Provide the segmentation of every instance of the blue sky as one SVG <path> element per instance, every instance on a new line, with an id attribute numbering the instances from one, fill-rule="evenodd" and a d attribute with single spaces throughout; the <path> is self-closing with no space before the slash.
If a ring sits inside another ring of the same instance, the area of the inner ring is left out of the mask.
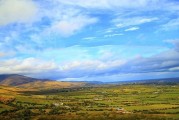
<path id="1" fill-rule="evenodd" d="M 179 77 L 179 0 L 135 0 L 135 2 L 132 0 L 81 0 L 0 0 L 0 74 L 20 74 L 40 78 L 46 78 L 65 81 L 70 80 L 81 81 L 89 80 L 102 81 L 117 81 L 143 79 L 148 79 L 172 77 Z"/>

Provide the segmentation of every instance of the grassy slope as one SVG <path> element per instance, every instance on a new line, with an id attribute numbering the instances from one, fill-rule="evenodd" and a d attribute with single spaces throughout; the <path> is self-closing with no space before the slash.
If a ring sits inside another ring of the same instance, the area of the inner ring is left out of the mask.
<path id="1" fill-rule="evenodd" d="M 25 84 L 20 85 L 17 87 L 23 88 L 38 89 L 53 89 L 66 88 L 79 87 L 85 85 L 85 83 L 82 83 L 78 82 L 80 83 L 66 82 L 52 81 L 34 81 L 36 82 L 32 82 Z"/>
<path id="2" fill-rule="evenodd" d="M 39 80 L 34 78 L 33 78 L 20 75 L 15 74 L 11 74 L 9 75 L 0 75 L 0 84 L 2 85 L 11 86 L 15 86 L 27 83 Z"/>
<path id="3" fill-rule="evenodd" d="M 0 95 L 3 95 L 1 94 L 6 95 L 14 95 L 19 94 L 17 93 L 21 91 L 24 90 L 16 87 L 8 86 L 0 85 Z"/>

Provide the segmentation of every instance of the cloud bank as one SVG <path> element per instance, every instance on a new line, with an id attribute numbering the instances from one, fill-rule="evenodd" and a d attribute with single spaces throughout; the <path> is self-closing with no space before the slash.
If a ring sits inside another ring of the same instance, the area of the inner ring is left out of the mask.
<path id="1" fill-rule="evenodd" d="M 65 62 L 62 64 L 55 63 L 54 61 L 46 61 L 34 58 L 27 58 L 22 60 L 14 59 L 10 59 L 6 61 L 1 61 L 0 66 L 0 72 L 3 73 L 13 73 L 22 74 L 43 78 L 44 76 L 47 77 L 60 80 L 64 80 L 70 78 L 81 80 L 87 79 L 104 78 L 102 77 L 118 76 L 118 77 L 112 79 L 116 81 L 119 79 L 124 78 L 125 74 L 126 75 L 125 79 L 129 78 L 131 79 L 133 78 L 128 77 L 127 78 L 128 74 L 135 76 L 135 75 L 140 77 L 135 77 L 135 79 L 139 79 L 144 76 L 142 75 L 148 74 L 152 75 L 153 74 L 158 74 L 167 73 L 168 75 L 179 72 L 179 61 L 178 40 L 171 40 L 173 41 L 169 41 L 176 47 L 173 49 L 171 49 L 152 56 L 151 57 L 147 57 L 137 56 L 131 59 L 121 59 L 107 60 L 103 59 L 93 60 L 83 60 L 77 61 Z"/>

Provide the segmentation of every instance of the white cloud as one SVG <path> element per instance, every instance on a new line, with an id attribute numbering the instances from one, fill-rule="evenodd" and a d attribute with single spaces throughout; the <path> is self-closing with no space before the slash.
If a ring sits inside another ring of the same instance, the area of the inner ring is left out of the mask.
<path id="1" fill-rule="evenodd" d="M 115 27 L 121 28 L 135 25 L 139 25 L 142 24 L 147 23 L 158 20 L 158 18 L 154 17 L 149 18 L 151 17 L 131 17 L 129 18 L 119 17 L 117 18 L 112 20 L 112 22 L 117 26 Z"/>
<path id="2" fill-rule="evenodd" d="M 112 37 L 125 35 L 121 33 L 116 34 L 118 33 L 115 34 L 110 34 L 104 35 L 105 38 Z"/>
<path id="3" fill-rule="evenodd" d="M 86 37 L 82 39 L 86 40 L 92 40 L 97 38 L 95 37 Z"/>
<path id="4" fill-rule="evenodd" d="M 177 19 L 173 19 L 169 21 L 165 24 L 161 26 L 161 29 L 165 31 L 175 30 L 179 30 L 179 18 L 175 18 Z"/>
<path id="5" fill-rule="evenodd" d="M 125 30 L 126 31 L 134 31 L 139 29 L 139 27 L 132 27 Z"/>
<path id="6" fill-rule="evenodd" d="M 169 71 L 179 71 L 179 66 L 172 68 L 169 69 Z"/>
<path id="7" fill-rule="evenodd" d="M 115 9 L 128 8 L 132 8 L 145 7 L 152 4 L 152 5 L 156 4 L 155 5 L 160 1 L 158 0 L 135 0 L 135 2 L 132 0 L 119 0 L 121 1 L 117 0 L 86 0 L 88 1 L 80 0 L 58 0 L 59 2 L 70 5 L 77 6 L 85 8 L 100 9 Z"/>
<path id="8" fill-rule="evenodd" d="M 69 62 L 63 65 L 61 65 L 60 70 L 60 75 L 65 78 L 70 77 L 76 77 L 76 78 L 88 76 L 97 76 L 101 74 L 108 74 L 108 73 L 110 74 L 112 68 L 113 70 L 113 67 L 120 66 L 124 65 L 126 61 L 122 60 L 110 61 L 106 61 L 106 62 L 98 60 L 86 60 L 84 61 L 77 61 Z"/>
<path id="9" fill-rule="evenodd" d="M 31 0 L 1 0 L 0 3 L 0 25 L 6 25 L 12 23 L 28 23 L 34 21 L 36 19 L 36 15 L 38 10 L 37 5 Z"/>
<path id="10" fill-rule="evenodd" d="M 32 74 L 32 73 L 36 74 L 57 69 L 57 65 L 54 62 L 50 61 L 46 62 L 48 61 L 44 61 L 34 58 L 27 58 L 23 60 L 13 59 L 9 59 L 5 61 L 1 61 L 0 64 L 0 72 L 1 74 L 6 73 L 6 74 L 9 73 L 26 74 Z"/>
<path id="11" fill-rule="evenodd" d="M 105 33 L 112 33 L 113 31 L 113 30 L 109 28 L 110 29 L 105 30 Z"/>
<path id="12" fill-rule="evenodd" d="M 96 18 L 92 18 L 88 16 L 82 15 L 77 15 L 79 16 L 68 17 L 67 19 L 63 19 L 54 23 L 51 27 L 51 28 L 47 30 L 50 32 L 54 32 L 58 33 L 63 36 L 66 37 L 73 35 L 76 31 L 77 32 L 87 26 L 91 24 L 93 24 L 97 22 L 99 20 Z"/>

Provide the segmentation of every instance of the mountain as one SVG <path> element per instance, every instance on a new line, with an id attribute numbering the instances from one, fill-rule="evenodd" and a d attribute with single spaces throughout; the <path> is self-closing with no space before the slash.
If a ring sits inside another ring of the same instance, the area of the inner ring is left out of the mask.
<path id="1" fill-rule="evenodd" d="M 16 86 L 31 82 L 38 81 L 42 81 L 42 80 L 29 77 L 23 76 L 24 75 L 12 74 L 3 74 L 5 75 L 0 75 L 0 83 L 1 85 L 12 86 Z"/>
<path id="2" fill-rule="evenodd" d="M 83 82 L 64 82 L 56 81 L 45 79 L 38 79 L 25 76 L 16 74 L 2 74 L 4 75 L 0 75 L 0 85 L 7 86 L 12 86 L 21 88 L 36 89 L 52 89 L 65 88 L 78 87 L 83 86 L 86 84 Z"/>

